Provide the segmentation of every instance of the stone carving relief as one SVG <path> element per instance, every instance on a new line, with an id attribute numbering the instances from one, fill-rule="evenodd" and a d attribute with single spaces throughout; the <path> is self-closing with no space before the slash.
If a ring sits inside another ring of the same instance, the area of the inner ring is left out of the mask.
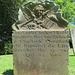
<path id="1" fill-rule="evenodd" d="M 29 30 L 34 29 L 32 30 L 39 29 L 49 29 L 47 30 L 52 29 L 67 29 L 68 25 L 68 22 L 62 17 L 62 13 L 59 7 L 60 6 L 54 3 L 55 2 L 46 1 L 44 2 L 30 2 L 24 5 L 22 5 L 21 9 L 20 9 L 22 13 L 20 16 L 21 16 L 15 24 L 13 24 L 12 28 L 15 30 L 27 30 L 28 29 Z"/>

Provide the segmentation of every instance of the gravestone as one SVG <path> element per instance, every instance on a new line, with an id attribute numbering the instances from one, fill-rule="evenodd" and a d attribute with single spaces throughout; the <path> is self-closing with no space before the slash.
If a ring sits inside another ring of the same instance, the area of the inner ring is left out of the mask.
<path id="1" fill-rule="evenodd" d="M 30 2 L 24 5 L 24 7 L 22 6 L 24 8 L 21 8 L 23 14 L 19 16 L 23 17 L 24 20 L 20 19 L 19 20 L 19 21 L 12 26 L 14 30 L 13 37 L 13 56 L 14 70 L 14 74 L 17 75 L 69 75 L 68 72 L 68 64 L 69 66 L 68 57 L 69 44 L 68 35 L 67 26 L 68 22 L 62 17 L 61 10 L 60 10 L 58 5 L 52 2 L 46 1 L 44 2 Z"/>
<path id="2" fill-rule="evenodd" d="M 71 35 L 73 47 L 73 52 L 75 56 L 75 28 L 71 28 L 70 31 L 71 31 Z"/>

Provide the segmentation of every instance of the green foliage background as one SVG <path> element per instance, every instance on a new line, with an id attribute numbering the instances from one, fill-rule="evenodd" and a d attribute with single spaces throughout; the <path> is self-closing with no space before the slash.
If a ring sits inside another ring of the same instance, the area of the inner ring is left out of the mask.
<path id="1" fill-rule="evenodd" d="M 70 21 L 75 21 L 75 6 L 75 2 L 74 2 L 71 0 L 55 0 L 54 2 L 60 5 L 62 12 L 63 17 L 69 21 L 70 23 Z M 74 20 L 73 20 L 73 19 L 74 19 Z"/>
<path id="2" fill-rule="evenodd" d="M 21 5 L 24 1 L 26 1 L 26 0 L 0 0 L 0 54 L 7 54 L 7 53 L 11 53 L 12 52 L 12 49 L 10 49 L 11 51 L 5 50 L 8 49 L 10 47 L 11 48 L 11 43 L 12 43 L 12 24 L 15 23 L 18 18 L 17 17 L 18 16 L 18 11 L 20 6 L 21 6 Z M 9 45 L 8 45 L 9 42 Z M 8 48 L 5 48 L 8 47 Z M 10 41 L 10 42 L 9 41 Z M 7 44 L 7 45 L 6 44 Z M 6 47 L 5 46 L 6 46 Z M 7 51 L 8 51 L 8 52 Z"/>

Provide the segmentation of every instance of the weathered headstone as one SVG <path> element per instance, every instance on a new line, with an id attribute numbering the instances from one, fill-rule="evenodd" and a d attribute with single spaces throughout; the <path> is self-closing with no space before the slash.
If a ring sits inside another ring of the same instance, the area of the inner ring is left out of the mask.
<path id="1" fill-rule="evenodd" d="M 13 25 L 13 29 L 15 30 L 13 34 L 13 50 L 14 70 L 14 74 L 17 75 L 68 75 L 68 49 L 69 51 L 68 35 L 67 26 L 68 22 L 64 19 L 62 17 L 61 10 L 60 10 L 58 5 L 52 2 L 47 1 L 43 3 L 31 2 L 23 6 L 23 12 L 22 16 L 26 17 L 25 18 L 24 20 L 19 20 L 19 22 L 20 24 L 17 23 Z"/>
<path id="2" fill-rule="evenodd" d="M 13 37 L 14 55 L 13 54 L 14 58 L 14 69 L 15 75 L 68 75 L 68 32 L 66 31 L 48 31 L 44 30 L 46 31 L 19 31 L 15 32 Z"/>
<path id="3" fill-rule="evenodd" d="M 73 52 L 75 56 L 75 28 L 71 28 L 70 31 L 71 31 L 71 35 L 73 47 Z"/>

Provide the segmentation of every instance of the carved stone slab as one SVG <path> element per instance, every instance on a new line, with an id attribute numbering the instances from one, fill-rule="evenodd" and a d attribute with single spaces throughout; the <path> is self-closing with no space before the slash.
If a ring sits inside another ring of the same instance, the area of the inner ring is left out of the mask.
<path id="1" fill-rule="evenodd" d="M 18 17 L 19 17 L 17 22 L 16 23 L 12 25 L 12 29 L 16 31 L 19 30 L 31 30 L 44 29 L 48 29 L 46 30 L 53 29 L 67 29 L 68 27 L 68 22 L 62 17 L 62 13 L 60 8 L 59 5 L 55 4 L 54 2 L 46 1 L 40 2 L 42 1 L 38 2 L 34 1 L 35 2 L 29 2 L 25 4 L 26 3 L 23 4 L 19 10 L 19 14 Z"/>
<path id="2" fill-rule="evenodd" d="M 14 49 L 13 54 L 14 70 L 14 74 L 17 75 L 68 75 L 68 64 L 69 66 L 68 57 L 69 44 L 68 41 L 69 41 L 68 38 L 68 31 L 47 31 L 49 30 L 43 31 L 34 31 L 30 30 L 32 31 L 18 31 L 14 32 L 13 36 L 12 40 L 13 38 L 13 51 Z"/>
<path id="3" fill-rule="evenodd" d="M 71 28 L 70 31 L 71 31 L 71 35 L 73 47 L 73 52 L 75 56 L 75 28 Z"/>

